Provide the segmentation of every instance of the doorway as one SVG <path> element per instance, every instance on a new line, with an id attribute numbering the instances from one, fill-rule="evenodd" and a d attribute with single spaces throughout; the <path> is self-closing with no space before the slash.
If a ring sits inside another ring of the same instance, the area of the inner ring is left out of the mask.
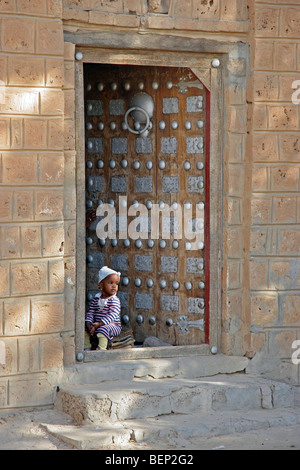
<path id="1" fill-rule="evenodd" d="M 85 139 L 86 211 L 97 210 L 98 218 L 86 229 L 86 295 L 87 305 L 98 291 L 97 270 L 106 265 L 122 273 L 118 296 L 122 305 L 121 317 L 124 328 L 129 327 L 133 330 L 136 346 L 142 345 L 146 337 L 153 336 L 166 343 L 175 346 L 205 344 L 209 342 L 210 226 L 209 136 L 210 132 L 210 93 L 189 68 L 91 64 L 87 63 L 84 67 L 85 111 Z"/>

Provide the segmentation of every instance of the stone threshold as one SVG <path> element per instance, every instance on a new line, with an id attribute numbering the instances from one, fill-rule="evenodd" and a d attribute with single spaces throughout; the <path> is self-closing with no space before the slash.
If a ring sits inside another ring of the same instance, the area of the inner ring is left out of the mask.
<path id="1" fill-rule="evenodd" d="M 142 347 L 126 348 L 118 350 L 98 351 L 91 351 L 85 350 L 83 362 L 87 363 L 87 362 L 133 360 L 157 358 L 169 358 L 184 357 L 207 356 L 211 355 L 209 344 L 201 344 L 203 345 L 183 346 L 178 346 L 150 347 L 144 348 Z"/>

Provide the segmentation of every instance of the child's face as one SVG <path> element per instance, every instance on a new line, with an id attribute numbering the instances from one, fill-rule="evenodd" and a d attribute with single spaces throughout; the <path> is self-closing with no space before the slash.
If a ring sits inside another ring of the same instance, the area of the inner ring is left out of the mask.
<path id="1" fill-rule="evenodd" d="M 99 288 L 101 289 L 102 293 L 102 297 L 109 297 L 117 293 L 118 292 L 119 278 L 116 274 L 112 274 L 103 279 L 99 284 Z"/>

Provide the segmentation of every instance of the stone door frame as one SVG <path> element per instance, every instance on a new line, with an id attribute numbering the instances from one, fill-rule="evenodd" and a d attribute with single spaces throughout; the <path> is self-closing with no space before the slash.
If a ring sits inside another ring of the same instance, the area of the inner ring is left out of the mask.
<path id="1" fill-rule="evenodd" d="M 234 43 L 221 43 L 217 41 L 191 39 L 168 36 L 160 37 L 147 34 L 143 35 L 103 32 L 65 32 L 65 41 L 76 45 L 75 77 L 76 97 L 76 193 L 77 220 L 76 249 L 76 287 L 75 348 L 77 360 L 97 360 L 97 353 L 103 358 L 103 354 L 113 354 L 113 352 L 105 353 L 97 351 L 87 359 L 84 353 L 84 319 L 86 304 L 86 290 L 85 281 L 86 277 L 85 186 L 85 157 L 84 90 L 83 63 L 88 62 L 103 64 L 115 64 L 159 66 L 174 66 L 178 65 L 191 69 L 208 89 L 211 94 L 210 184 L 210 220 L 211 236 L 209 252 L 210 262 L 210 327 L 209 344 L 194 346 L 181 346 L 169 348 L 159 348 L 155 356 L 190 354 L 209 354 L 213 351 L 221 352 L 222 269 L 223 265 L 223 216 L 224 184 L 223 180 L 224 168 L 224 125 L 226 118 L 224 103 L 224 90 L 229 77 L 225 73 L 230 55 L 238 56 L 239 45 Z M 130 356 L 143 357 L 140 347 L 131 351 Z M 128 350 L 118 351 L 118 357 L 128 357 Z"/>

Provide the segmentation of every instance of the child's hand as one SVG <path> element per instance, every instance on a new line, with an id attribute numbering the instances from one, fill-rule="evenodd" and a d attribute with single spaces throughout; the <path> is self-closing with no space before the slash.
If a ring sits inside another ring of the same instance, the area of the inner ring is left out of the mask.
<path id="1" fill-rule="evenodd" d="M 104 324 L 101 320 L 100 322 L 97 322 L 93 323 L 91 328 L 90 333 L 92 335 L 94 334 L 96 330 L 102 326 L 104 326 Z"/>
<path id="2" fill-rule="evenodd" d="M 93 323 L 91 328 L 90 331 L 90 335 L 93 336 L 96 330 L 101 326 L 103 326 L 103 322 L 97 322 Z"/>

